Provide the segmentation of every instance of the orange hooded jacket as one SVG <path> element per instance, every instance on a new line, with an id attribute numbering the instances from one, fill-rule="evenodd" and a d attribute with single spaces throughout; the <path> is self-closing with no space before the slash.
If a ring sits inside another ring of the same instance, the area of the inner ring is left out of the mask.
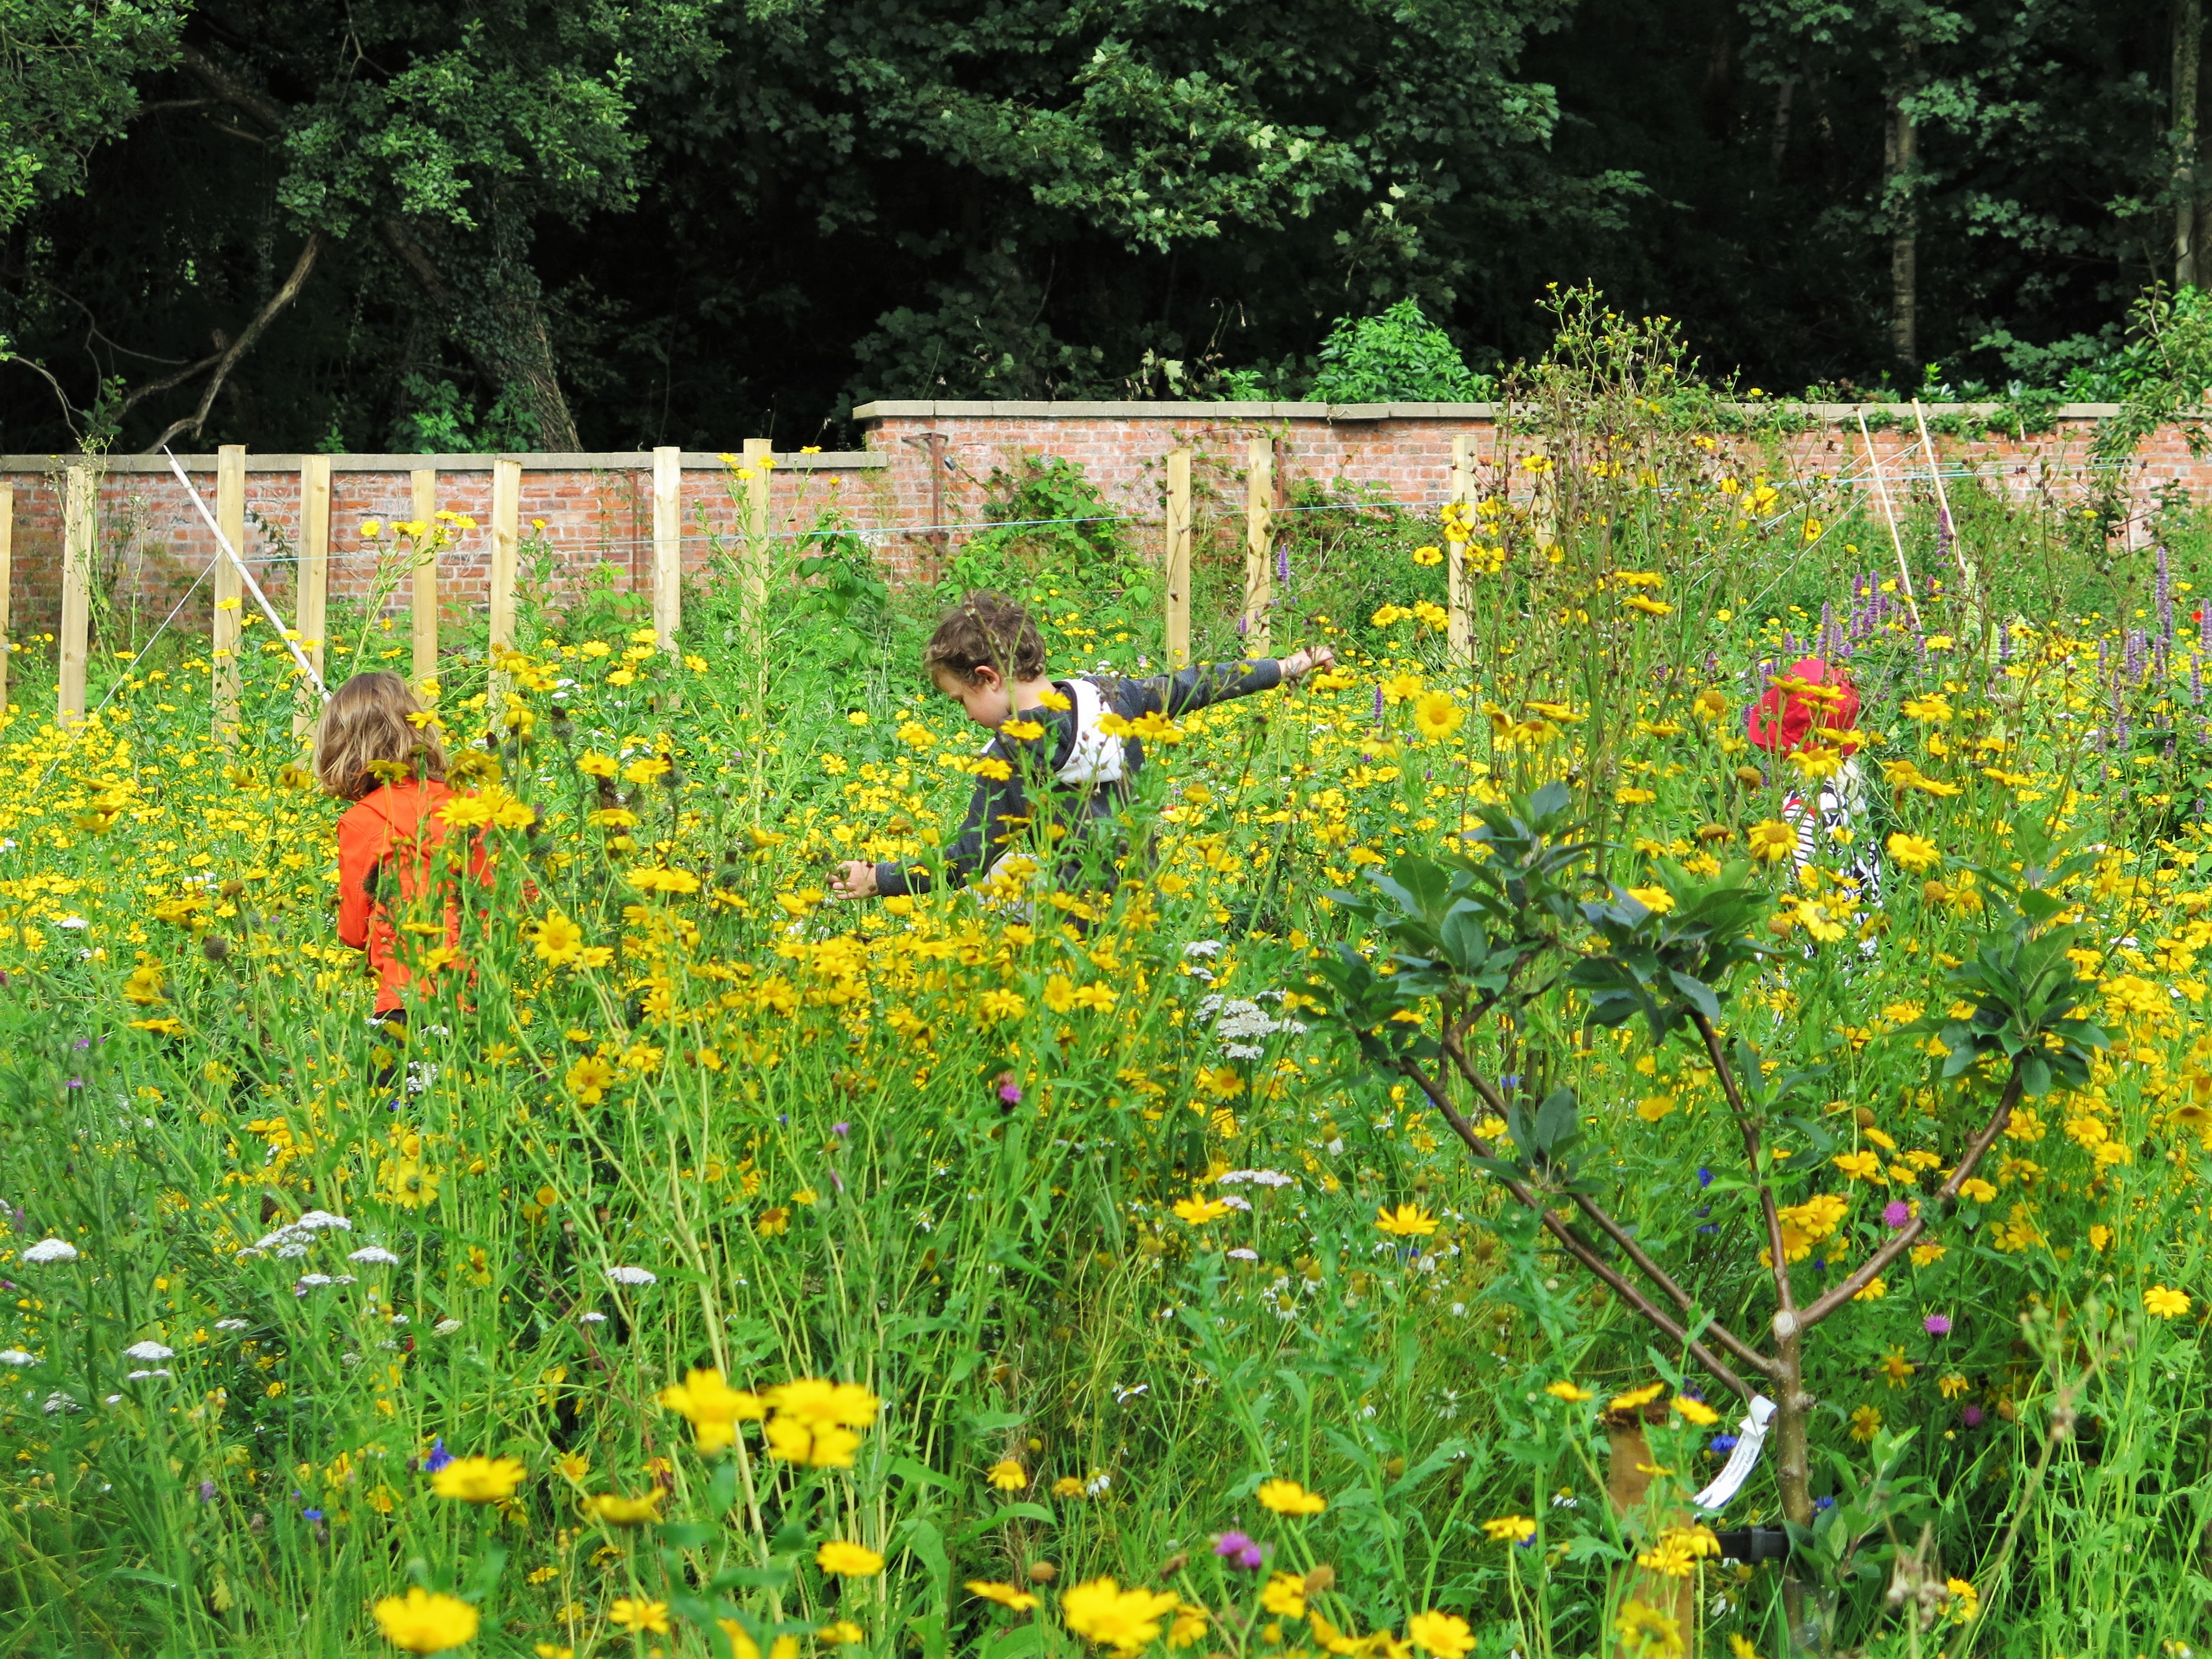
<path id="1" fill-rule="evenodd" d="M 337 824 L 340 876 L 337 933 L 342 943 L 365 951 L 379 982 L 376 1012 L 380 1017 L 402 1008 L 409 990 L 428 991 L 434 974 L 411 971 L 399 958 L 398 945 L 401 923 L 433 924 L 428 914 L 434 896 L 442 899 L 443 945 L 457 951 L 459 941 L 459 914 L 448 860 L 438 853 L 452 829 L 436 810 L 455 793 L 441 781 L 409 780 L 380 787 L 349 808 Z M 490 866 L 480 836 L 469 851 L 466 876 L 481 884 L 489 885 Z"/>

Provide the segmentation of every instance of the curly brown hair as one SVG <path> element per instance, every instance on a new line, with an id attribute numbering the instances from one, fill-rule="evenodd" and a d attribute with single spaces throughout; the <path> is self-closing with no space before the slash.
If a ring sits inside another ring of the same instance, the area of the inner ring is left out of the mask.
<path id="1" fill-rule="evenodd" d="M 1006 682 L 1033 680 L 1043 677 L 1047 661 L 1046 649 L 1036 624 L 1024 609 L 1001 592 L 978 590 L 941 617 L 923 655 L 923 670 L 933 679 L 950 675 L 972 685 L 977 683 L 978 670 L 991 667 Z"/>
<path id="2" fill-rule="evenodd" d="M 392 673 L 379 672 L 355 676 L 337 689 L 327 703 L 315 732 L 315 770 L 325 793 L 343 800 L 357 801 L 392 777 L 414 775 L 442 781 L 446 775 L 446 757 L 434 726 L 416 726 L 408 717 L 422 708 L 405 681 Z"/>

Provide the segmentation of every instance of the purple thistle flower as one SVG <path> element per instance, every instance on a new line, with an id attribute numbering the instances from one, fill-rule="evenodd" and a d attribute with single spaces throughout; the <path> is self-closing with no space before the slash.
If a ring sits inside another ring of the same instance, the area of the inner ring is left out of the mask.
<path id="1" fill-rule="evenodd" d="M 1952 1322 L 1947 1315 L 1931 1314 L 1923 1320 L 1923 1329 L 1932 1336 L 1942 1336 L 1949 1334 L 1953 1328 Z"/>
<path id="2" fill-rule="evenodd" d="M 1984 1415 L 1980 1407 L 1971 1405 L 1965 1408 L 1961 1414 L 1961 1420 L 1965 1427 L 1972 1429 L 1979 1427 L 1984 1419 Z"/>
<path id="3" fill-rule="evenodd" d="M 1260 1570 L 1264 1563 L 1264 1551 L 1261 1546 L 1244 1532 L 1233 1530 L 1215 1536 L 1212 1553 L 1235 1568 L 1253 1571 Z"/>
<path id="4" fill-rule="evenodd" d="M 1023 1094 L 1021 1088 L 1010 1073 L 1002 1073 L 998 1080 L 996 1093 L 1000 1100 L 1009 1105 L 1017 1104 L 1021 1101 Z"/>
<path id="5" fill-rule="evenodd" d="M 1911 1207 L 1903 1200 L 1893 1200 L 1883 1210 L 1882 1218 L 1886 1226 L 1893 1231 L 1903 1228 L 1911 1219 Z"/>

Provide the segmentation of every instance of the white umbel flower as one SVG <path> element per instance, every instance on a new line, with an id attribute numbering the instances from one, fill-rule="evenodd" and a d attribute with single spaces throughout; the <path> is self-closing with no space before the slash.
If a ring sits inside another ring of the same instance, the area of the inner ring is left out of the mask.
<path id="1" fill-rule="evenodd" d="M 621 1285 L 639 1286 L 657 1283 L 657 1275 L 649 1270 L 642 1267 L 628 1266 L 617 1266 L 605 1268 L 605 1277 L 611 1282 Z"/>
<path id="2" fill-rule="evenodd" d="M 398 1265 L 401 1259 L 397 1254 L 382 1247 L 371 1245 L 350 1253 L 349 1259 L 354 1262 L 369 1265 L 391 1266 Z"/>
<path id="3" fill-rule="evenodd" d="M 80 1255 L 77 1249 L 66 1240 L 50 1237 L 26 1248 L 21 1259 L 27 1263 L 41 1265 L 74 1261 Z"/>
<path id="4" fill-rule="evenodd" d="M 157 1341 L 149 1340 L 134 1344 L 124 1351 L 125 1357 L 143 1362 L 152 1362 L 167 1359 L 174 1357 L 174 1350 Z"/>

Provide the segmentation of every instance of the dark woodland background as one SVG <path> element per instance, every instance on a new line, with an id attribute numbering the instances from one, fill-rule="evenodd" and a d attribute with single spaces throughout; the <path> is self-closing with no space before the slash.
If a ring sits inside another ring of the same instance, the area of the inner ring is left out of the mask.
<path id="1" fill-rule="evenodd" d="M 766 434 L 783 446 L 848 440 L 850 408 L 868 398 L 1301 395 L 1332 323 L 1412 299 L 1477 371 L 1541 349 L 1546 285 L 1594 283 L 1621 310 L 1678 318 L 1706 374 L 1776 392 L 2054 387 L 2109 355 L 2146 283 L 2193 284 L 2199 199 L 2201 1 L 2022 0 L 1947 6 L 1905 0 L 498 0 L 468 5 L 245 0 L 197 5 L 12 0 L 0 5 L 0 451 L 244 441 L 260 450 L 716 447 Z"/>

